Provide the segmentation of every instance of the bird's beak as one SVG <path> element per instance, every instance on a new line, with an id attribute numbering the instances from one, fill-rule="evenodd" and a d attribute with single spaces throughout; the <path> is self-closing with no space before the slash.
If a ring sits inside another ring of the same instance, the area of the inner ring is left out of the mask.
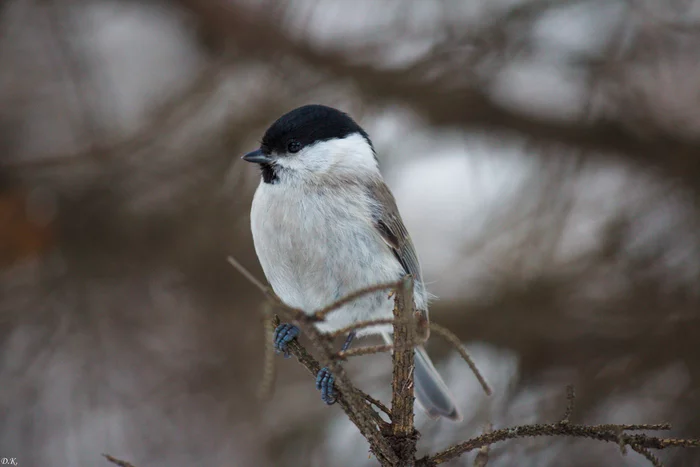
<path id="1" fill-rule="evenodd" d="M 242 155 L 242 159 L 248 162 L 260 164 L 267 164 L 273 162 L 273 159 L 267 154 L 263 153 L 261 149 L 256 150 L 248 153 L 243 156 Z"/>

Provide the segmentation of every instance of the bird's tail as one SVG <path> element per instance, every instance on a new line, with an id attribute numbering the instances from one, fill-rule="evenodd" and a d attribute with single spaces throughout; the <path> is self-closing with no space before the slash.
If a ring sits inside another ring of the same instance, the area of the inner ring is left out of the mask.
<path id="1" fill-rule="evenodd" d="M 462 418 L 454 402 L 452 395 L 431 361 L 423 346 L 417 346 L 415 349 L 415 366 L 414 375 L 416 400 L 430 418 L 437 418 L 441 416 L 454 421 L 460 421 Z M 382 333 L 383 338 L 387 344 L 391 344 L 393 340 L 390 334 L 386 333 Z"/>

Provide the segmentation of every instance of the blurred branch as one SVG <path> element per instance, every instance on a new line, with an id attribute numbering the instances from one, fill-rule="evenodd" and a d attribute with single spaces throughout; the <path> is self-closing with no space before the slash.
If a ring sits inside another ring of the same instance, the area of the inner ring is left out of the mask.
<path id="1" fill-rule="evenodd" d="M 102 454 L 109 462 L 116 465 L 120 467 L 135 467 L 134 465 L 126 461 L 121 460 L 107 454 Z"/>
<path id="2" fill-rule="evenodd" d="M 386 69 L 370 64 L 362 64 L 342 52 L 319 49 L 306 40 L 290 33 L 277 23 L 242 6 L 213 0 L 207 1 L 180 0 L 181 4 L 190 11 L 224 42 L 234 41 L 241 53 L 267 61 L 278 56 L 290 56 L 339 80 L 350 80 L 366 101 L 378 106 L 395 102 L 409 106 L 433 126 L 454 127 L 472 130 L 477 129 L 518 134 L 548 143 L 554 143 L 589 151 L 616 154 L 637 163 L 658 168 L 671 177 L 683 180 L 691 186 L 700 187 L 700 139 L 696 136 L 673 134 L 660 127 L 646 126 L 643 131 L 633 129 L 622 121 L 603 117 L 586 121 L 575 122 L 535 115 L 505 106 L 492 97 L 484 90 L 469 84 L 453 84 L 455 74 L 463 74 L 464 70 L 452 69 L 441 74 L 446 79 L 453 78 L 450 86 L 441 86 L 438 80 L 427 80 L 422 76 L 406 73 L 406 69 Z"/>
<path id="3" fill-rule="evenodd" d="M 74 25 L 64 24 L 72 19 L 70 14 L 65 12 L 65 5 L 55 1 L 45 2 L 45 10 L 47 17 L 48 29 L 51 39 L 47 44 L 55 49 L 57 59 L 56 64 L 56 75 L 64 75 L 68 90 L 76 104 L 77 116 L 72 115 L 70 111 L 66 112 L 66 118 L 74 118 L 73 129 L 76 135 L 83 136 L 86 141 L 86 145 L 90 154 L 97 154 L 92 151 L 94 143 L 100 139 L 92 114 L 92 107 L 94 100 L 94 91 L 86 79 L 89 74 L 85 61 L 86 57 L 79 53 L 68 32 Z"/>
<path id="4" fill-rule="evenodd" d="M 263 310 L 262 314 L 263 318 L 264 337 L 265 347 L 263 375 L 258 390 L 258 395 L 261 400 L 267 400 L 272 394 L 272 390 L 275 378 L 275 354 L 273 346 L 273 342 L 275 326 L 272 317 L 272 303 L 266 300 L 263 304 Z"/>
<path id="5" fill-rule="evenodd" d="M 137 133 L 114 143 L 106 143 L 102 141 L 92 141 L 87 150 L 64 154 L 58 154 L 53 156 L 32 160 L 20 160 L 0 163 L 1 168 L 21 170 L 33 170 L 60 167 L 77 163 L 100 162 L 102 157 L 133 154 L 163 135 L 173 131 L 206 104 L 222 75 L 221 71 L 224 66 L 224 61 L 217 61 L 206 66 L 189 85 L 160 105 L 144 125 L 142 125 Z"/>
<path id="6" fill-rule="evenodd" d="M 467 364 L 476 377 L 486 395 L 490 396 L 493 392 L 485 379 L 476 366 L 471 357 L 466 351 L 459 340 L 457 336 L 446 328 L 435 323 L 431 322 L 430 325 L 430 329 L 445 338 L 460 355 Z"/>

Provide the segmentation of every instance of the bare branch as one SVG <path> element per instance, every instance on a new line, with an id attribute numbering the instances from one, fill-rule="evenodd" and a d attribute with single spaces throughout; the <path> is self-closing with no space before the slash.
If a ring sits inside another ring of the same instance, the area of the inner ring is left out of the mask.
<path id="1" fill-rule="evenodd" d="M 135 467 L 134 465 L 126 461 L 121 460 L 107 454 L 102 454 L 109 462 L 116 465 L 120 467 Z"/>
<path id="2" fill-rule="evenodd" d="M 485 379 L 481 374 L 472 359 L 466 351 L 457 336 L 446 328 L 431 321 L 430 325 L 430 329 L 443 337 L 455 348 L 468 365 L 476 377 L 486 394 L 490 396 L 493 392 Z"/>
<path id="3" fill-rule="evenodd" d="M 646 448 L 634 445 L 629 446 L 635 451 L 647 458 L 654 467 L 664 467 L 662 462 L 652 453 Z"/>
<path id="4" fill-rule="evenodd" d="M 388 345 L 382 345 L 359 347 L 354 348 L 339 352 L 335 354 L 336 358 L 343 360 L 351 357 L 358 356 L 362 356 L 392 351 L 394 348 L 394 346 L 386 344 Z"/>
<path id="5" fill-rule="evenodd" d="M 296 309 L 286 306 L 266 287 L 233 258 L 228 261 L 276 304 L 284 314 L 297 324 L 321 355 L 320 363 L 295 340 L 288 344 L 289 349 L 314 377 L 324 364 L 333 373 L 338 394 L 338 401 L 347 415 L 369 442 L 371 451 L 383 466 L 416 466 L 431 467 L 444 463 L 476 449 L 481 449 L 475 465 L 485 465 L 488 459 L 488 446 L 498 442 L 519 438 L 541 436 L 567 436 L 593 439 L 618 444 L 624 454 L 627 446 L 645 457 L 655 466 L 662 466 L 661 461 L 649 450 L 673 447 L 700 447 L 700 440 L 652 437 L 645 434 L 629 434 L 628 431 L 643 430 L 669 430 L 670 424 L 615 425 L 607 424 L 590 426 L 571 424 L 570 419 L 574 409 L 575 397 L 573 387 L 567 387 L 567 405 L 562 421 L 557 423 L 525 425 L 488 432 L 447 449 L 434 455 L 415 460 L 416 444 L 419 434 L 415 429 L 413 420 L 414 348 L 417 329 L 414 320 L 406 318 L 414 317 L 412 277 L 408 276 L 403 280 L 396 297 L 393 322 L 394 333 L 392 393 L 392 413 L 380 403 L 352 385 L 331 346 L 330 339 L 316 328 L 316 318 Z M 431 324 L 431 328 L 451 342 L 467 362 L 472 361 L 455 335 L 439 325 Z M 377 346 L 356 349 L 355 354 L 389 350 L 393 346 Z M 387 423 L 372 408 L 372 404 L 388 414 L 392 423 Z M 472 363 L 471 368 L 486 390 L 491 391 Z M 273 326 L 279 325 L 279 319 L 275 316 Z M 340 356 L 353 355 L 348 351 Z"/>
<path id="6" fill-rule="evenodd" d="M 206 91 L 215 88 L 223 75 L 222 70 L 227 59 L 223 59 L 206 66 L 200 73 L 187 87 L 157 107 L 146 124 L 135 134 L 108 145 L 94 140 L 88 149 L 70 153 L 56 154 L 48 157 L 26 160 L 3 162 L 0 167 L 17 170 L 27 170 L 46 169 L 67 166 L 78 163 L 99 162 L 105 158 L 117 155 L 131 155 L 146 147 L 159 136 L 173 131 L 194 113 L 205 105 L 211 97 L 211 93 Z M 251 119 L 250 115 L 246 113 L 246 119 Z"/>
<path id="7" fill-rule="evenodd" d="M 590 427 L 599 430 L 612 430 L 619 429 L 623 431 L 662 431 L 671 430 L 672 427 L 670 423 L 663 423 L 659 424 L 607 424 L 593 425 Z"/>
<path id="8" fill-rule="evenodd" d="M 567 436 L 593 439 L 606 442 L 619 443 L 626 446 L 648 449 L 664 449 L 674 447 L 700 447 L 700 439 L 685 439 L 663 438 L 654 437 L 641 434 L 630 435 L 621 430 L 601 429 L 601 426 L 591 426 L 572 424 L 553 423 L 555 424 L 534 424 L 502 429 L 487 433 L 452 447 L 435 455 L 422 458 L 417 465 L 424 467 L 430 467 L 438 465 L 460 456 L 465 453 L 485 446 L 512 439 L 528 437 L 551 436 Z"/>
<path id="9" fill-rule="evenodd" d="M 395 451 L 402 461 L 402 466 L 411 467 L 415 465 L 415 456 L 418 434 L 414 427 L 414 361 L 415 325 L 412 320 L 414 312 L 413 279 L 412 275 L 405 275 L 395 297 L 393 332 L 394 341 L 392 391 L 392 439 Z"/>
<path id="10" fill-rule="evenodd" d="M 380 462 L 387 465 L 397 465 L 398 461 L 388 441 L 379 434 L 377 415 L 367 404 L 363 393 L 352 385 L 343 367 L 332 357 L 333 350 L 328 342 L 310 321 L 299 321 L 298 323 L 302 332 L 311 340 L 315 348 L 321 351 L 321 363 L 331 371 L 335 379 L 335 384 L 340 395 L 338 401 L 343 409 L 351 420 L 357 427 L 370 444 L 370 449 Z M 320 365 L 315 364 L 313 374 L 314 378 L 320 369 Z M 290 348 L 300 347 L 297 341 L 292 341 Z"/>
<path id="11" fill-rule="evenodd" d="M 338 309 L 344 305 L 353 301 L 365 295 L 384 290 L 393 290 L 400 286 L 401 281 L 397 281 L 395 282 L 383 283 L 364 288 L 351 293 L 334 302 L 318 311 L 313 314 L 314 319 L 321 321 L 325 319 L 328 314 Z"/>
<path id="12" fill-rule="evenodd" d="M 295 340 L 288 343 L 288 348 L 311 373 L 315 377 L 320 370 L 322 364 L 330 370 L 334 377 L 335 384 L 339 394 L 338 401 L 345 412 L 369 443 L 371 451 L 383 465 L 397 465 L 398 459 L 387 439 L 380 435 L 379 425 L 383 422 L 376 412 L 366 403 L 365 395 L 351 383 L 344 369 L 334 357 L 334 352 L 328 339 L 314 326 L 314 319 L 300 310 L 287 306 L 267 287 L 260 282 L 244 267 L 231 256 L 227 260 L 245 277 L 275 303 L 281 313 L 296 324 L 300 330 L 320 353 L 320 364 Z"/>
<path id="13" fill-rule="evenodd" d="M 389 408 L 385 406 L 382 402 L 374 398 L 367 394 L 365 394 L 365 400 L 371 404 L 375 405 L 377 407 L 382 411 L 391 419 L 391 412 Z"/>
<path id="14" fill-rule="evenodd" d="M 488 463 L 488 457 L 490 449 L 490 445 L 481 447 L 474 461 L 474 467 L 486 467 Z M 489 433 L 493 431 L 493 426 L 490 422 L 485 428 L 484 433 Z"/>
<path id="15" fill-rule="evenodd" d="M 575 406 L 575 391 L 573 385 L 568 385 L 566 389 L 567 393 L 567 404 L 565 412 L 563 417 L 560 423 L 564 423 L 565 424 L 570 422 L 570 418 L 573 413 Z"/>
<path id="16" fill-rule="evenodd" d="M 275 326 L 273 325 L 272 304 L 267 300 L 263 305 L 264 348 L 264 358 L 263 375 L 258 390 L 258 396 L 261 400 L 265 400 L 271 397 L 275 379 L 275 355 L 273 342 Z"/>
<path id="17" fill-rule="evenodd" d="M 240 263 L 232 256 L 228 256 L 227 261 L 237 270 L 250 282 L 254 285 L 268 297 L 278 304 L 281 303 L 279 299 L 270 288 L 266 286 L 261 282 Z"/>
<path id="18" fill-rule="evenodd" d="M 356 89 L 375 105 L 383 105 L 397 101 L 414 109 L 430 123 L 436 126 L 489 130 L 535 137 L 544 142 L 565 145 L 588 151 L 617 154 L 635 162 L 662 169 L 670 176 L 684 181 L 691 187 L 696 187 L 700 174 L 700 139 L 696 136 L 679 136 L 659 127 L 637 131 L 623 122 L 601 117 L 583 122 L 575 122 L 524 113 L 503 105 L 484 91 L 469 84 L 441 86 L 420 76 L 409 75 L 402 69 L 381 69 L 371 64 L 359 64 L 354 57 L 347 57 L 341 53 L 317 49 L 308 42 L 289 33 L 262 15 L 253 13 L 247 8 L 223 2 L 198 2 L 191 0 L 181 0 L 182 4 L 202 20 L 223 39 L 232 39 L 239 45 L 241 53 L 267 59 L 280 54 L 286 54 L 337 79 L 352 80 Z"/>
<path id="19" fill-rule="evenodd" d="M 377 326 L 375 325 L 393 324 L 393 318 L 389 318 L 385 319 L 380 319 L 363 321 L 357 322 L 344 328 L 339 329 L 333 332 L 325 333 L 330 338 L 335 338 L 346 334 L 352 331 L 354 331 L 368 327 Z"/>
<path id="20" fill-rule="evenodd" d="M 307 351 L 305 347 L 298 342 L 298 340 L 294 340 L 288 343 L 288 347 L 290 354 L 295 356 L 301 365 L 305 367 L 312 376 L 316 377 L 321 368 L 321 364 Z M 369 403 L 378 407 L 391 418 L 391 411 L 383 404 L 369 395 L 358 389 L 354 388 L 358 395 L 360 397 Z M 338 402 L 354 424 L 355 423 L 351 414 L 347 414 L 348 410 L 352 410 L 344 399 L 342 391 L 339 390 Z M 277 327 L 280 323 L 279 317 L 274 316 L 271 321 L 273 326 Z M 378 415 L 375 419 L 378 423 L 385 424 Z"/>
<path id="21" fill-rule="evenodd" d="M 622 454 L 626 453 L 627 446 L 646 457 L 655 467 L 662 466 L 661 462 L 650 452 L 648 448 L 661 449 L 678 446 L 691 447 L 700 447 L 700 440 L 694 439 L 665 439 L 643 435 L 628 435 L 625 431 L 644 429 L 649 430 L 667 430 L 671 428 L 669 424 L 643 425 L 619 425 L 609 424 L 588 426 L 584 425 L 573 425 L 569 422 L 575 406 L 575 393 L 573 385 L 568 385 L 567 390 L 567 404 L 563 420 L 556 424 L 547 424 L 529 425 L 486 432 L 481 436 L 452 447 L 431 457 L 424 457 L 418 465 L 427 467 L 440 464 L 477 448 L 483 449 L 497 442 L 523 437 L 544 436 L 569 436 L 590 438 L 619 444 Z"/>

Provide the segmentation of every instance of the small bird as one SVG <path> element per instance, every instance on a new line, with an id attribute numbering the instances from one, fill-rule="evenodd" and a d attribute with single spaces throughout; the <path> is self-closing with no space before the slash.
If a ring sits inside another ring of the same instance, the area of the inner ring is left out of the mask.
<path id="1" fill-rule="evenodd" d="M 413 244 L 400 216 L 394 197 L 382 178 L 373 145 L 367 133 L 347 113 L 322 105 L 306 105 L 285 113 L 266 130 L 259 148 L 243 156 L 243 160 L 260 165 L 262 178 L 253 199 L 251 211 L 251 226 L 255 249 L 265 275 L 278 297 L 286 304 L 310 314 L 357 290 L 381 283 L 397 281 L 409 273 L 414 279 L 414 303 L 427 323 L 428 295 L 422 280 L 421 269 Z M 415 392 L 417 400 L 431 418 L 444 417 L 455 421 L 461 418 L 451 395 L 423 347 L 415 349 Z M 385 290 L 361 297 L 335 310 L 316 326 L 323 332 L 331 332 L 361 321 L 392 317 L 393 300 Z M 288 357 L 287 344 L 299 335 L 299 328 L 290 324 L 281 324 L 274 332 L 274 348 Z M 333 375 L 324 367 L 317 376 L 316 385 L 324 402 L 331 404 L 336 401 Z M 342 349 L 346 351 L 355 335 L 380 334 L 387 343 L 391 343 L 391 325 L 362 328 L 349 335 Z"/>

